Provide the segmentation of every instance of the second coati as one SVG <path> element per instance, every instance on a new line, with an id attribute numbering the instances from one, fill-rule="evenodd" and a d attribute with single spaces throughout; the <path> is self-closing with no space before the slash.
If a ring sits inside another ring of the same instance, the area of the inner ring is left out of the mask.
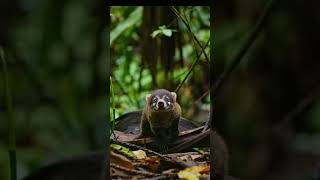
<path id="1" fill-rule="evenodd" d="M 181 109 L 179 105 L 176 100 L 176 93 L 163 89 L 159 89 L 154 91 L 150 94 L 146 96 L 146 103 L 144 107 L 141 119 L 140 131 L 139 138 L 144 137 L 154 137 L 158 144 L 160 149 L 165 149 L 170 142 L 178 137 L 179 132 L 178 128 L 181 115 Z"/>

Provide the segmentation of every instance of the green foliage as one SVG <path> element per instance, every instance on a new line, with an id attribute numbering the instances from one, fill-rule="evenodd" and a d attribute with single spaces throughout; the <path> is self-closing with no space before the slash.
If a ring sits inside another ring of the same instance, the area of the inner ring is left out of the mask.
<path id="1" fill-rule="evenodd" d="M 141 23 L 142 9 L 142 7 L 138 7 L 132 12 L 126 20 L 118 24 L 115 29 L 111 31 L 110 36 L 110 45 L 112 45 L 115 39 L 117 39 L 118 36 L 126 30 L 130 28 L 131 26 L 138 25 Z"/>
<path id="2" fill-rule="evenodd" d="M 153 90 L 151 73 L 151 69 L 146 64 L 146 62 L 142 62 L 141 55 L 144 51 L 141 47 L 143 39 L 141 35 L 144 31 L 141 27 L 143 7 L 111 7 L 111 32 L 112 39 L 118 39 L 111 42 L 111 59 L 113 83 L 114 97 L 116 112 L 116 118 L 122 114 L 142 108 L 145 103 L 145 96 Z M 188 73 L 189 69 L 196 59 L 196 54 L 201 51 L 198 46 L 194 44 L 194 39 L 185 26 L 178 21 L 179 29 L 171 28 L 171 24 L 162 24 L 149 35 L 160 40 L 162 38 L 172 38 L 179 33 L 173 33 L 181 30 L 182 48 L 182 52 L 177 46 L 175 50 L 174 59 L 171 75 L 169 80 L 164 68 L 156 58 L 148 60 L 149 62 L 158 63 L 156 67 L 157 72 L 156 77 L 157 83 L 166 85 L 173 81 L 174 88 L 170 89 L 173 92 L 176 87 L 184 78 Z M 203 69 L 210 67 L 197 65 L 200 67 L 194 69 L 194 73 L 189 78 L 183 85 L 182 96 L 178 93 L 178 98 L 184 110 L 183 113 L 187 115 L 188 109 L 192 107 L 192 101 L 202 95 L 205 91 L 204 87 L 209 83 L 200 77 L 206 76 Z M 187 17 L 189 23 L 200 42 L 204 45 L 210 37 L 209 7 L 189 7 L 187 8 L 181 8 L 181 14 Z M 207 100 L 203 100 L 204 108 L 208 109 L 210 102 Z M 191 83 L 197 78 L 200 86 L 196 87 Z M 133 12 L 138 14 L 139 10 L 139 18 L 132 17 Z M 208 55 L 210 51 L 210 46 L 205 49 Z M 204 62 L 204 55 L 199 60 Z M 197 92 L 192 94 L 190 91 Z M 159 89 L 164 87 L 155 87 Z M 134 23 L 128 23 L 130 22 L 137 21 Z M 180 62 L 182 58 L 183 63 Z"/>
<path id="3" fill-rule="evenodd" d="M 165 26 L 167 25 L 161 25 L 163 26 L 159 26 L 158 30 L 156 30 L 151 33 L 151 35 L 153 38 L 162 36 L 163 35 L 168 36 L 166 37 L 171 37 L 173 32 L 177 32 L 177 31 L 173 29 L 169 29 Z"/>

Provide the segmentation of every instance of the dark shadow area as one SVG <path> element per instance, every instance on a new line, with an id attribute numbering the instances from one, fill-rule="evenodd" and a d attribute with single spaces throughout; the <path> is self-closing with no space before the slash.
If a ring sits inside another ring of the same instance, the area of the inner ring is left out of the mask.
<path id="1" fill-rule="evenodd" d="M 311 179 L 316 173 L 317 164 L 320 159 L 320 112 L 319 95 L 320 77 L 319 32 L 320 28 L 318 11 L 319 1 L 275 1 L 275 5 L 270 14 L 265 26 L 241 62 L 226 81 L 218 96 L 214 117 L 214 125 L 225 138 L 230 150 L 230 173 L 242 179 L 289 179 L 293 180 L 304 179 Z M 216 73 L 220 74 L 229 64 L 232 57 L 243 43 L 245 34 L 251 30 L 261 14 L 266 1 L 216 1 L 214 9 L 215 45 Z"/>

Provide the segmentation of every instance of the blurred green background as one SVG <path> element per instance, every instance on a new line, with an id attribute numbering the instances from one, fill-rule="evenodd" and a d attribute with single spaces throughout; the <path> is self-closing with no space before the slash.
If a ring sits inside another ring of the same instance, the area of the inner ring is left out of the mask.
<path id="1" fill-rule="evenodd" d="M 13 100 L 14 116 L 16 124 L 17 157 L 18 179 L 43 165 L 68 156 L 105 148 L 107 119 L 106 114 L 107 101 L 106 96 L 107 88 L 106 56 L 107 36 L 105 8 L 96 3 L 89 1 L 77 1 L 73 0 L 61 1 L 48 0 L 44 1 L 6 1 L 1 4 L 0 33 L 0 45 L 5 52 L 9 75 L 9 80 Z M 3 64 L 1 64 L 0 87 L 1 98 L 0 103 L 0 180 L 8 180 L 9 164 L 7 149 L 8 145 L 8 115 L 6 111 L 3 74 L 2 70 Z"/>

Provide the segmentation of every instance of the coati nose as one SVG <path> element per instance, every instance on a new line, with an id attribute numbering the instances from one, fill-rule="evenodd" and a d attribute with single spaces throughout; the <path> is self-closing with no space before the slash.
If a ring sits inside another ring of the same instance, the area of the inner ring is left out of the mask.
<path id="1" fill-rule="evenodd" d="M 158 106 L 162 108 L 164 107 L 164 102 L 158 102 Z"/>

